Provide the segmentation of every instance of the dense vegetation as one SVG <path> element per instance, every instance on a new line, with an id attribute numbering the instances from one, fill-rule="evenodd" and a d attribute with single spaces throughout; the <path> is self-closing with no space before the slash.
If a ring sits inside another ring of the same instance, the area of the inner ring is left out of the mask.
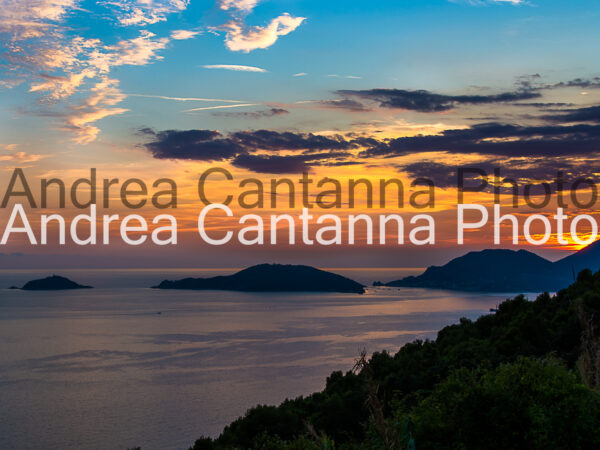
<path id="1" fill-rule="evenodd" d="M 217 439 L 200 438 L 192 450 L 213 449 L 420 449 L 600 448 L 600 360 L 600 272 L 582 271 L 574 284 L 553 296 L 542 294 L 534 302 L 519 296 L 501 304 L 496 313 L 484 316 L 475 321 L 461 319 L 460 323 L 442 329 L 435 341 L 416 341 L 404 346 L 394 355 L 383 352 L 373 354 L 369 360 L 362 354 L 352 372 L 332 372 L 322 392 L 286 401 L 278 406 L 256 406 L 227 427 Z"/>

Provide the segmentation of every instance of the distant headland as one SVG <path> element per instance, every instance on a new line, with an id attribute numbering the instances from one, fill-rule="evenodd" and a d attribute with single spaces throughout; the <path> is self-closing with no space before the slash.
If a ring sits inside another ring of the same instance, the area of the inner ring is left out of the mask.
<path id="1" fill-rule="evenodd" d="M 166 280 L 152 288 L 163 289 L 214 290 L 223 290 L 257 292 L 317 292 L 364 293 L 364 286 L 354 280 L 309 266 L 299 265 L 263 264 L 247 268 L 229 276 L 219 276 L 208 278 L 187 278 L 175 281 Z"/>
<path id="2" fill-rule="evenodd" d="M 575 274 L 585 269 L 596 271 L 600 268 L 600 241 L 596 241 L 575 253 L 556 262 L 552 262 L 526 250 L 489 249 L 470 252 L 454 259 L 442 266 L 431 266 L 421 275 L 407 277 L 387 283 L 375 282 L 375 286 L 412 287 L 485 292 L 541 292 L 545 290 L 555 291 L 574 280 Z"/>

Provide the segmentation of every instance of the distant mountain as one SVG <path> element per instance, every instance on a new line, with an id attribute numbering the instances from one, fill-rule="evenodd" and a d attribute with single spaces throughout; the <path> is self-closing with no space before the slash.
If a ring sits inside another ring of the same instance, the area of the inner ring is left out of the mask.
<path id="1" fill-rule="evenodd" d="M 546 290 L 557 290 L 572 280 L 571 270 L 564 270 L 564 265 L 553 263 L 527 250 L 488 249 L 481 251 L 473 251 L 452 260 L 444 266 L 431 266 L 421 275 L 408 277 L 385 284 L 389 286 L 408 287 L 417 287 L 471 291 L 494 292 L 540 292 Z"/>
<path id="2" fill-rule="evenodd" d="M 296 265 L 264 264 L 253 266 L 229 276 L 219 276 L 208 278 L 187 278 L 176 281 L 162 281 L 159 285 L 153 287 L 160 289 L 219 290 L 224 290 L 258 292 L 323 292 L 364 293 L 364 288 L 361 284 L 342 276 L 308 266 Z"/>
<path id="3" fill-rule="evenodd" d="M 92 287 L 88 286 L 84 286 L 74 282 L 64 277 L 54 275 L 49 277 L 41 279 L 33 280 L 26 283 L 21 289 L 24 290 L 31 290 L 35 291 L 46 290 L 63 290 L 84 289 L 88 289 Z"/>
<path id="4" fill-rule="evenodd" d="M 560 271 L 570 275 L 572 281 L 572 276 L 573 274 L 577 275 L 582 269 L 589 269 L 596 273 L 600 268 L 600 239 L 573 254 L 566 257 L 556 262 L 555 264 Z"/>

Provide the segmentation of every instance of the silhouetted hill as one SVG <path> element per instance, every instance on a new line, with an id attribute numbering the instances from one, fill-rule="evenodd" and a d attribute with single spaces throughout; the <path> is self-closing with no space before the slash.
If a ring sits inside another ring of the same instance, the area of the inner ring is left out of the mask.
<path id="1" fill-rule="evenodd" d="M 556 262 L 555 264 L 559 271 L 572 277 L 573 275 L 578 273 L 585 269 L 589 269 L 594 272 L 600 269 L 600 239 L 573 254 L 566 257 Z"/>
<path id="2" fill-rule="evenodd" d="M 24 290 L 63 290 L 84 289 L 88 289 L 92 287 L 81 285 L 70 280 L 64 277 L 54 275 L 49 277 L 41 279 L 33 280 L 26 283 L 21 289 Z"/>
<path id="3" fill-rule="evenodd" d="M 162 281 L 159 285 L 153 287 L 160 289 L 220 290 L 244 291 L 257 292 L 327 292 L 364 293 L 364 287 L 360 284 L 345 277 L 308 266 L 296 265 L 264 264 L 253 266 L 229 276 L 219 276 L 208 278 L 187 278 L 176 281 Z"/>
<path id="4" fill-rule="evenodd" d="M 566 284 L 572 279 L 570 273 L 561 271 L 559 266 L 527 250 L 488 249 L 481 251 L 473 251 L 452 260 L 444 266 L 431 266 L 421 275 L 408 277 L 385 284 L 388 286 L 433 288 L 472 291 L 503 292 L 540 292 L 546 290 L 555 290 Z"/>

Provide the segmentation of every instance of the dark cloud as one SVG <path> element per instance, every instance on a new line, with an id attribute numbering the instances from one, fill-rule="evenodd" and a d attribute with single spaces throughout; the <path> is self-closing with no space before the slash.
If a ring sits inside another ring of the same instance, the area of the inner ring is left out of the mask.
<path id="1" fill-rule="evenodd" d="M 353 112 L 367 112 L 372 110 L 366 106 L 362 103 L 352 99 L 345 98 L 345 99 L 322 101 L 318 103 L 321 105 L 330 108 L 342 109 Z"/>
<path id="2" fill-rule="evenodd" d="M 423 90 L 380 89 L 335 91 L 341 98 L 318 102 L 322 106 L 353 111 L 368 111 L 368 106 L 375 103 L 384 108 L 396 108 L 428 113 L 446 111 L 463 104 L 481 105 L 502 103 L 537 108 L 536 114 L 518 117 L 541 122 L 537 126 L 508 124 L 494 112 L 490 118 L 475 117 L 476 124 L 466 129 L 450 129 L 435 135 L 421 135 L 388 139 L 377 137 L 377 131 L 370 134 L 322 135 L 289 131 L 284 132 L 261 129 L 224 133 L 214 130 L 173 130 L 157 131 L 147 128 L 139 129 L 138 134 L 149 140 L 143 146 L 157 159 L 182 159 L 204 161 L 228 161 L 238 167 L 265 173 L 295 173 L 305 171 L 314 166 L 332 166 L 365 163 L 371 157 L 394 157 L 413 153 L 442 152 L 453 154 L 475 154 L 484 155 L 482 159 L 527 157 L 555 159 L 574 155 L 590 157 L 600 150 L 600 106 L 578 107 L 571 104 L 537 101 L 545 90 L 573 87 L 582 88 L 600 87 L 600 78 L 580 79 L 551 84 L 543 83 L 539 74 L 518 77 L 516 90 L 495 94 L 445 95 Z M 274 107 L 263 111 L 247 112 L 219 112 L 214 115 L 255 119 L 287 114 L 287 110 Z M 407 167 L 409 171 L 441 169 L 433 163 L 422 162 L 420 166 Z M 350 150 L 361 149 L 357 157 Z"/>
<path id="3" fill-rule="evenodd" d="M 565 82 L 561 82 L 543 86 L 542 89 L 548 89 L 569 87 L 588 88 L 600 88 L 600 77 L 593 77 L 595 78 L 587 79 L 578 78 Z"/>
<path id="4" fill-rule="evenodd" d="M 433 181 L 435 185 L 442 188 L 456 186 L 457 180 L 457 166 L 449 164 L 427 161 L 422 161 L 400 166 L 398 168 L 412 178 L 418 178 L 420 177 L 427 178 Z"/>
<path id="5" fill-rule="evenodd" d="M 555 102 L 526 102 L 524 103 L 516 103 L 512 106 L 526 107 L 530 107 L 543 109 L 550 108 L 564 107 L 573 106 L 573 103 Z"/>
<path id="6" fill-rule="evenodd" d="M 204 161 L 218 161 L 227 160 L 236 166 L 263 173 L 295 173 L 309 170 L 309 165 L 339 165 L 349 163 L 344 160 L 353 156 L 346 151 L 359 145 L 355 140 L 348 140 L 341 136 L 321 136 L 307 133 L 280 132 L 267 130 L 243 131 L 224 135 L 214 130 L 169 130 L 157 132 L 149 128 L 138 129 L 138 135 L 149 136 L 152 140 L 142 145 L 157 159 L 180 159 Z M 254 154 L 254 152 L 266 152 L 292 151 L 301 152 L 301 154 L 281 156 L 275 155 Z M 373 144 L 378 142 L 374 140 L 366 140 Z"/>
<path id="7" fill-rule="evenodd" d="M 136 130 L 135 134 L 139 136 L 154 136 L 156 135 L 156 131 L 154 129 L 147 127 L 143 127 Z"/>
<path id="8" fill-rule="evenodd" d="M 252 155 L 244 154 L 238 156 L 231 162 L 234 166 L 250 170 L 259 173 L 301 173 L 310 170 L 304 155 L 285 156 L 271 155 Z"/>
<path id="9" fill-rule="evenodd" d="M 600 77 L 588 79 L 577 78 L 569 81 L 547 84 L 541 82 L 542 76 L 538 73 L 517 77 L 515 90 L 496 94 L 474 94 L 452 95 L 439 94 L 426 90 L 413 90 L 382 88 L 363 90 L 338 90 L 334 93 L 344 98 L 340 100 L 324 101 L 325 105 L 356 111 L 369 110 L 366 106 L 355 99 L 359 99 L 377 102 L 380 107 L 401 109 L 427 113 L 447 111 L 461 104 L 471 104 L 478 105 L 500 103 L 510 103 L 541 98 L 543 94 L 539 91 L 571 87 L 586 88 L 600 88 Z M 528 106 L 539 106 L 541 103 L 529 103 Z"/>
<path id="10" fill-rule="evenodd" d="M 157 132 L 149 129 L 140 130 L 141 134 L 153 137 L 145 146 L 157 159 L 181 159 L 205 161 L 231 161 L 234 165 L 258 172 L 273 173 L 289 173 L 306 171 L 309 166 L 325 165 L 329 166 L 355 164 L 371 157 L 391 157 L 409 154 L 441 151 L 453 154 L 475 154 L 508 157 L 559 157 L 594 154 L 600 150 L 600 125 L 583 124 L 569 125 L 521 126 L 492 122 L 475 125 L 467 129 L 450 129 L 436 135 L 421 135 L 382 140 L 367 136 L 363 137 L 321 136 L 308 133 L 280 132 L 267 130 L 245 131 L 224 135 L 214 130 L 189 130 L 183 131 L 169 130 Z M 592 108 L 561 113 L 561 121 L 568 114 L 577 114 L 577 119 L 597 117 L 597 110 Z M 356 148 L 364 148 L 357 159 L 348 151 Z M 281 155 L 267 154 L 282 151 L 295 151 L 295 155 Z"/>
<path id="11" fill-rule="evenodd" d="M 527 159 L 509 158 L 511 159 L 493 159 L 470 164 L 464 168 L 477 168 L 487 173 L 491 182 L 495 168 L 499 169 L 501 178 L 514 180 L 521 186 L 530 182 L 536 183 L 545 182 L 549 184 L 553 192 L 556 190 L 556 178 L 561 171 L 565 187 L 570 185 L 576 178 L 590 178 L 589 166 L 599 164 L 597 159 L 579 161 L 575 162 L 564 159 L 550 159 L 545 158 Z M 431 179 L 437 187 L 457 187 L 458 165 L 429 161 L 422 161 L 401 166 L 398 168 L 412 178 L 423 177 Z M 478 175 L 474 174 L 466 174 L 464 180 L 469 180 Z M 542 193 L 541 189 L 533 189 L 531 194 Z M 510 192 L 510 188 L 508 184 L 503 191 Z M 487 191 L 493 190 L 491 184 Z"/>
<path id="12" fill-rule="evenodd" d="M 269 109 L 260 111 L 248 112 L 218 112 L 212 113 L 213 116 L 222 117 L 238 118 L 253 119 L 258 119 L 271 117 L 281 115 L 289 114 L 288 110 L 280 108 L 271 108 Z"/>
<path id="13" fill-rule="evenodd" d="M 596 77 L 588 79 L 578 78 L 567 81 L 554 83 L 546 83 L 542 82 L 542 76 L 538 73 L 531 75 L 525 75 L 517 77 L 515 84 L 518 89 L 526 91 L 547 90 L 573 87 L 582 88 L 600 88 L 600 77 Z"/>
<path id="14" fill-rule="evenodd" d="M 447 130 L 438 135 L 403 137 L 382 142 L 361 153 L 361 157 L 380 156 L 395 156 L 421 152 L 443 151 L 451 153 L 500 155 L 507 156 L 562 156 L 594 153 L 600 151 L 600 126 L 583 124 L 568 126 L 537 126 L 527 127 L 496 123 L 484 123 L 475 125 L 468 129 L 457 129 Z"/>
<path id="15" fill-rule="evenodd" d="M 362 164 L 362 161 L 336 161 L 326 160 L 328 161 L 317 162 L 310 165 L 317 166 L 338 167 L 357 165 Z"/>
<path id="16" fill-rule="evenodd" d="M 153 136 L 154 140 L 143 145 L 158 159 L 182 159 L 204 161 L 219 161 L 229 159 L 241 153 L 245 153 L 246 149 L 232 139 L 223 137 L 218 131 L 212 130 L 168 130 L 156 132 L 147 128 L 139 130 L 142 134 Z"/>
<path id="17" fill-rule="evenodd" d="M 539 85 L 539 81 L 543 77 L 538 73 L 530 74 L 518 76 L 516 79 L 515 85 L 521 90 L 529 90 L 534 88 Z"/>
<path id="18" fill-rule="evenodd" d="M 595 106 L 591 107 L 588 107 L 558 111 L 554 114 L 544 116 L 545 119 L 550 121 L 566 123 L 573 122 L 589 122 L 600 123 L 600 106 Z"/>
<path id="19" fill-rule="evenodd" d="M 238 156 L 231 162 L 234 166 L 250 170 L 259 173 L 271 173 L 275 174 L 284 173 L 296 173 L 309 172 L 311 167 L 315 165 L 340 165 L 344 162 L 335 160 L 351 156 L 345 152 L 326 152 L 328 153 L 292 155 L 288 156 L 272 155 L 258 155 L 242 154 Z"/>
<path id="20" fill-rule="evenodd" d="M 438 94 L 425 90 L 415 90 L 387 89 L 379 88 L 381 89 L 359 90 L 339 90 L 335 92 L 344 98 L 354 97 L 378 102 L 380 107 L 402 109 L 423 112 L 440 112 L 449 110 L 453 108 L 458 104 L 484 104 L 513 102 L 521 100 L 528 100 L 541 97 L 541 93 L 524 90 L 486 95 L 450 95 Z"/>
<path id="21" fill-rule="evenodd" d="M 343 150 L 350 149 L 356 145 L 352 142 L 347 140 L 341 136 L 323 136 L 306 133 L 281 132 L 266 130 L 258 130 L 254 131 L 245 131 L 233 133 L 229 135 L 247 149 L 275 151 L 284 150 L 302 150 L 311 151 L 334 150 Z"/>

